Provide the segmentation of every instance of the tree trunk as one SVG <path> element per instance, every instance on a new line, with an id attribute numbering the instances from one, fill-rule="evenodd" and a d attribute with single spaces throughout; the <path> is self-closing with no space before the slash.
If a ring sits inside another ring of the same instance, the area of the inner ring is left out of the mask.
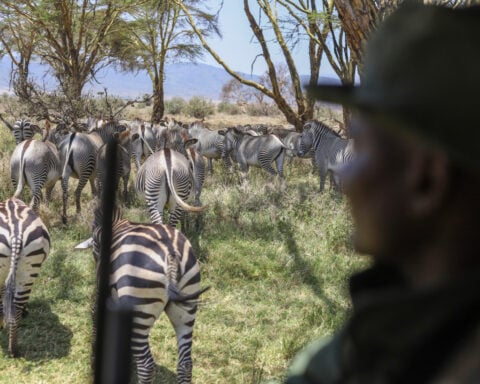
<path id="1" fill-rule="evenodd" d="M 164 96 L 164 78 L 163 71 L 159 71 L 159 75 L 155 76 L 153 95 L 152 123 L 159 123 L 162 119 L 164 115 L 165 111 Z"/>

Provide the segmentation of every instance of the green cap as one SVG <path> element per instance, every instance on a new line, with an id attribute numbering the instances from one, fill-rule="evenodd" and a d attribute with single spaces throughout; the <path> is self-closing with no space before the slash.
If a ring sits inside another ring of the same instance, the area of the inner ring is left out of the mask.
<path id="1" fill-rule="evenodd" d="M 364 58 L 364 69 L 361 86 L 342 86 L 320 85 L 308 88 L 308 92 L 317 99 L 353 107 L 382 121 L 416 133 L 450 153 L 454 158 L 480 168 L 480 7 L 454 9 L 406 1 L 380 24 L 368 40 Z"/>

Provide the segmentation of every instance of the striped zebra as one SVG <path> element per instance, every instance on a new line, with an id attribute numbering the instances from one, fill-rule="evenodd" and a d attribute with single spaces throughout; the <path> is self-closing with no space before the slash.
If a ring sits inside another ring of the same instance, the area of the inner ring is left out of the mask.
<path id="1" fill-rule="evenodd" d="M 198 140 L 197 144 L 195 146 L 198 153 L 206 158 L 208 162 L 208 172 L 213 175 L 213 170 L 212 159 L 222 159 L 227 170 L 231 167 L 230 158 L 221 156 L 224 152 L 224 138 L 217 131 L 211 130 L 204 126 L 204 124 L 200 122 L 196 122 L 191 124 L 188 130 L 189 136 Z"/>
<path id="2" fill-rule="evenodd" d="M 87 183 L 90 183 L 92 194 L 96 195 L 96 188 L 95 184 L 97 155 L 100 147 L 117 133 L 124 131 L 126 127 L 115 122 L 107 122 L 99 126 L 95 125 L 90 129 L 88 133 L 81 133 L 73 132 L 66 135 L 59 145 L 63 167 L 62 172 L 62 182 L 61 180 L 63 198 L 62 222 L 66 224 L 67 220 L 68 184 L 70 176 L 79 179 L 75 193 L 76 211 L 78 215 L 81 211 L 81 202 L 80 204 L 81 193 Z"/>
<path id="3" fill-rule="evenodd" d="M 26 119 L 20 119 L 15 122 L 13 127 L 9 122 L 5 120 L 0 113 L 0 120 L 4 123 L 14 136 L 16 144 L 18 144 L 25 140 L 32 139 L 36 132 L 37 133 L 41 134 L 41 130 L 39 126 L 30 122 L 30 120 Z"/>
<path id="4" fill-rule="evenodd" d="M 144 195 L 146 200 L 152 223 L 163 223 L 163 210 L 166 205 L 169 209 L 169 224 L 173 226 L 177 225 L 185 210 L 192 212 L 201 212 L 205 207 L 195 207 L 190 205 L 185 202 L 195 188 L 195 182 L 191 164 L 187 158 L 179 152 L 172 149 L 167 148 L 154 153 L 148 157 L 139 170 L 135 179 L 135 189 L 138 194 Z"/>
<path id="5" fill-rule="evenodd" d="M 128 128 L 127 130 L 115 135 L 117 146 L 117 152 L 116 182 L 117 186 L 121 177 L 123 183 L 123 198 L 126 202 L 128 198 L 128 183 L 131 171 L 131 150 L 130 131 Z M 96 162 L 96 172 L 97 192 L 98 196 L 101 196 L 103 189 L 103 181 L 107 170 L 105 169 L 106 163 L 106 156 L 107 144 L 103 144 L 98 151 Z"/>
<path id="6" fill-rule="evenodd" d="M 12 198 L 0 203 L 0 291 L 1 295 L 0 312 L 0 325 L 5 325 L 8 330 L 8 353 L 12 358 L 17 355 L 16 341 L 18 324 L 29 298 L 33 284 L 39 273 L 42 264 L 48 255 L 50 247 L 50 237 L 47 229 L 37 214 L 21 200 Z"/>
<path id="7" fill-rule="evenodd" d="M 26 180 L 30 188 L 32 197 L 30 205 L 37 213 L 42 197 L 42 188 L 46 186 L 46 197 L 45 202 L 48 203 L 51 199 L 51 193 L 56 183 L 60 177 L 61 169 L 61 160 L 56 146 L 52 142 L 30 139 L 22 142 L 17 146 L 12 154 L 10 162 L 10 170 L 12 183 L 16 189 L 14 197 L 19 198 Z"/>
<path id="8" fill-rule="evenodd" d="M 331 187 L 337 189 L 341 187 L 339 175 L 339 169 L 345 164 L 352 160 L 354 155 L 354 151 L 353 140 L 343 138 L 331 128 L 324 124 L 315 120 L 311 120 L 306 123 L 300 138 L 299 150 L 298 151 L 299 156 L 305 156 L 309 151 L 313 150 L 314 154 L 314 162 L 319 172 L 320 180 L 320 191 L 323 191 L 327 174 L 330 172 L 330 183 Z"/>
<path id="9" fill-rule="evenodd" d="M 277 136 L 270 134 L 259 136 L 253 136 L 244 133 L 236 128 L 229 128 L 225 130 L 218 131 L 220 135 L 224 136 L 224 146 L 225 152 L 223 156 L 231 156 L 240 166 L 243 182 L 246 183 L 249 166 L 255 166 L 263 169 L 269 174 L 274 177 L 278 175 L 282 188 L 284 185 L 284 178 L 283 169 L 286 147 L 283 143 Z M 276 165 L 276 171 L 272 165 L 274 161 Z"/>
<path id="10" fill-rule="evenodd" d="M 110 259 L 111 270 L 108 290 L 116 301 L 134 308 L 132 336 L 131 342 L 133 355 L 137 369 L 138 382 L 146 384 L 153 381 L 155 364 L 149 347 L 149 335 L 155 321 L 164 310 L 175 330 L 178 349 L 178 358 L 177 367 L 178 383 L 191 383 L 192 371 L 192 348 L 193 330 L 199 296 L 208 288 L 200 289 L 200 269 L 190 242 L 181 232 L 173 227 L 160 224 L 150 224 L 134 223 L 122 218 L 119 209 L 114 209 L 112 224 L 112 237 Z M 99 207 L 95 212 L 92 239 L 84 243 L 92 243 L 95 260 L 99 261 L 102 230 L 102 211 Z M 85 247 L 80 244 L 77 248 Z"/>

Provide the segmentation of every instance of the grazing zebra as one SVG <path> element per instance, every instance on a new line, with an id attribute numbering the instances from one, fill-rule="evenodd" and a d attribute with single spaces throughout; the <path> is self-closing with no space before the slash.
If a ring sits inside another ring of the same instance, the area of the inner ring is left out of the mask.
<path id="1" fill-rule="evenodd" d="M 243 181 L 247 182 L 246 175 L 250 165 L 262 168 L 272 176 L 279 176 L 281 184 L 283 185 L 284 179 L 283 168 L 285 156 L 285 151 L 286 147 L 278 137 L 274 135 L 251 136 L 240 131 L 236 128 L 229 128 L 226 130 L 220 130 L 218 133 L 224 136 L 225 157 L 231 155 L 236 162 L 239 163 Z M 271 164 L 275 161 L 277 170 L 274 169 Z"/>
<path id="2" fill-rule="evenodd" d="M 0 113 L 0 118 L 9 129 L 12 133 L 15 139 L 17 145 L 25 140 L 32 139 L 36 132 L 37 133 L 41 134 L 41 130 L 39 126 L 35 124 L 32 124 L 29 120 L 25 119 L 21 119 L 16 121 L 13 126 L 9 122 L 5 120 Z"/>
<path id="3" fill-rule="evenodd" d="M 327 174 L 329 171 L 331 176 L 331 187 L 336 188 L 340 188 L 340 183 L 338 170 L 344 164 L 352 160 L 354 155 L 353 140 L 343 138 L 331 128 L 320 122 L 315 120 L 311 120 L 304 125 L 304 129 L 301 135 L 299 147 L 299 156 L 303 156 L 313 149 L 314 153 L 314 161 L 319 172 L 320 180 L 320 191 L 323 191 Z"/>
<path id="4" fill-rule="evenodd" d="M 224 152 L 224 137 L 215 131 L 206 128 L 202 123 L 196 122 L 191 124 L 188 130 L 189 136 L 198 140 L 197 144 L 194 146 L 199 154 L 207 159 L 208 163 L 208 173 L 213 174 L 212 160 L 222 158 L 224 162 L 226 169 L 230 169 L 231 165 L 230 158 L 222 156 Z"/>
<path id="5" fill-rule="evenodd" d="M 178 358 L 177 367 L 178 383 L 191 383 L 192 371 L 192 361 L 191 357 L 193 330 L 196 315 L 198 298 L 206 289 L 200 289 L 200 269 L 190 242 L 182 233 L 173 227 L 160 224 L 148 224 L 134 223 L 121 218 L 120 211 L 115 208 L 112 222 L 111 271 L 108 291 L 121 303 L 134 308 L 132 336 L 131 342 L 133 355 L 137 369 L 138 382 L 146 384 L 153 381 L 155 363 L 150 350 L 149 341 L 150 331 L 158 317 L 164 310 L 175 330 L 178 349 Z M 102 228 L 102 211 L 99 207 L 95 212 L 92 241 L 94 258 L 98 261 L 100 256 L 100 247 Z"/>
<path id="6" fill-rule="evenodd" d="M 50 237 L 47 229 L 37 214 L 21 200 L 12 198 L 0 203 L 0 290 L 1 294 L 0 313 L 0 326 L 4 324 L 8 329 L 8 352 L 11 357 L 17 356 L 16 340 L 18 324 L 30 295 L 33 284 L 39 273 L 42 264 L 48 255 L 50 247 Z"/>
<path id="7" fill-rule="evenodd" d="M 41 141 L 33 139 L 29 139 L 18 144 L 11 156 L 10 165 L 10 171 L 12 183 L 16 189 L 14 196 L 18 198 L 20 196 L 25 180 L 31 189 L 32 198 L 30 205 L 37 213 L 42 195 L 41 190 L 46 185 L 46 204 L 51 200 L 51 194 L 54 187 L 61 174 L 61 160 L 57 149 L 55 145 L 48 141 Z"/>
<path id="8" fill-rule="evenodd" d="M 177 225 L 185 210 L 192 212 L 201 212 L 205 207 L 195 207 L 188 204 L 184 201 L 189 197 L 195 187 L 194 175 L 193 174 L 191 164 L 187 158 L 179 152 L 172 149 L 167 148 L 151 154 L 140 168 L 135 179 L 135 189 L 137 193 L 145 196 L 152 223 L 163 223 L 163 211 L 165 206 L 168 205 L 170 215 L 169 220 L 169 224 L 173 226 Z"/>

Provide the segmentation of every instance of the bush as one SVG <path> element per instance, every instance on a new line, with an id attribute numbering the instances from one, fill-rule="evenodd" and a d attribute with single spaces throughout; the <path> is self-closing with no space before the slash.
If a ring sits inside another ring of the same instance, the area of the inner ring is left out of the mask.
<path id="1" fill-rule="evenodd" d="M 175 97 L 171 99 L 166 101 L 165 102 L 165 113 L 167 114 L 174 115 L 178 115 L 184 113 L 187 105 L 187 103 L 183 98 L 179 97 Z"/>
<path id="2" fill-rule="evenodd" d="M 217 106 L 217 112 L 232 115 L 236 115 L 241 114 L 241 109 L 238 105 L 229 103 L 227 102 L 220 102 Z"/>
<path id="3" fill-rule="evenodd" d="M 210 115 L 214 114 L 215 110 L 215 106 L 211 100 L 206 100 L 200 97 L 192 97 L 189 101 L 184 112 L 188 116 L 193 117 L 198 119 L 202 119 Z"/>

